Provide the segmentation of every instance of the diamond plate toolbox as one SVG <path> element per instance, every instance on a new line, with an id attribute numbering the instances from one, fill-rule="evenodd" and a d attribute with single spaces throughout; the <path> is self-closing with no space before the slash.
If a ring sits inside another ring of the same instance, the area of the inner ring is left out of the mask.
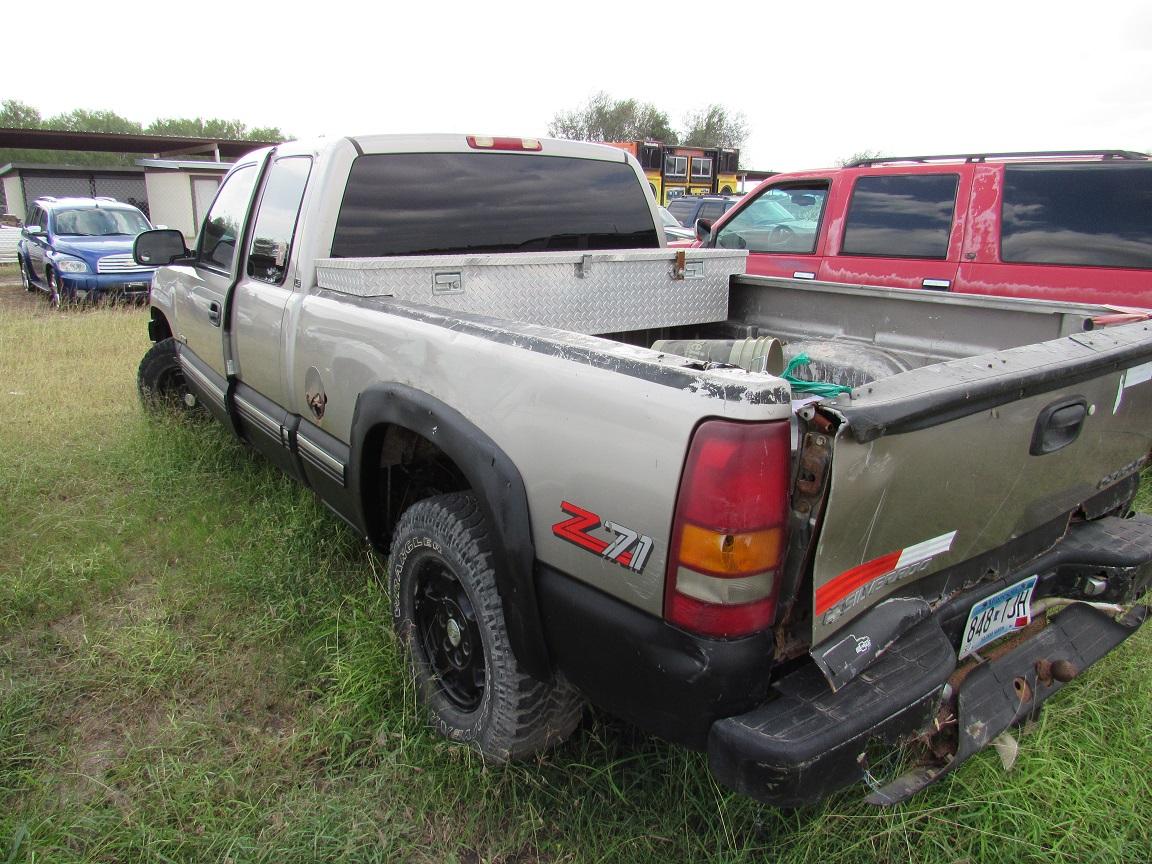
<path id="1" fill-rule="evenodd" d="M 392 297 L 405 302 L 529 323 L 593 335 L 659 327 L 724 321 L 727 317 L 729 276 L 746 271 L 745 250 L 688 249 L 645 249 L 604 252 L 522 253 L 414 257 L 321 259 L 316 262 L 318 287 L 360 297 Z M 683 267 L 678 267 L 677 252 L 684 252 Z"/>

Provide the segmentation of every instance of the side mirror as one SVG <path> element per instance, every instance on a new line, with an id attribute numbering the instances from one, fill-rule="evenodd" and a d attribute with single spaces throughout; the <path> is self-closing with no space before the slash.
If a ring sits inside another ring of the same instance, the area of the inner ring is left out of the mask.
<path id="1" fill-rule="evenodd" d="M 711 219 L 700 218 L 695 221 L 695 230 L 697 241 L 705 244 L 710 239 L 713 222 Z"/>
<path id="2" fill-rule="evenodd" d="M 42 234 L 43 230 L 41 226 L 35 225 L 28 225 L 23 228 L 25 234 L 29 236 L 34 236 Z"/>
<path id="3" fill-rule="evenodd" d="M 192 253 L 186 248 L 183 235 L 180 231 L 172 229 L 157 229 L 138 234 L 133 245 L 133 257 L 137 264 L 153 267 L 171 264 L 179 259 L 188 258 Z"/>

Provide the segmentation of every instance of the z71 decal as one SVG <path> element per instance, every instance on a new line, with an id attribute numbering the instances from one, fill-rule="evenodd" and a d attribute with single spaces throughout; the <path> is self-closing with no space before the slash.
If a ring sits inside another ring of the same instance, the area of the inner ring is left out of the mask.
<path id="1" fill-rule="evenodd" d="M 572 517 L 552 525 L 552 529 L 555 536 L 595 553 L 606 559 L 611 560 L 637 573 L 642 572 L 652 550 L 653 542 L 652 537 L 641 534 L 615 522 L 604 521 L 596 514 L 565 501 L 561 505 L 561 509 Z M 591 533 L 602 528 L 613 535 L 609 541 Z"/>

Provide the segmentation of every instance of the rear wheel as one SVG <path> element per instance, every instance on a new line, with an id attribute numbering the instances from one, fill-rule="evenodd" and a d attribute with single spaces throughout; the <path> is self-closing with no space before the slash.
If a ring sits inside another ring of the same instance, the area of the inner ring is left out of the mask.
<path id="1" fill-rule="evenodd" d="M 141 401 L 146 409 L 153 412 L 190 410 L 196 406 L 195 398 L 188 389 L 176 348 L 176 340 L 170 337 L 157 342 L 146 352 L 138 368 L 138 389 Z"/>
<path id="2" fill-rule="evenodd" d="M 558 676 L 545 683 L 525 673 L 511 650 L 495 578 L 488 527 L 473 493 L 454 493 L 426 499 L 411 506 L 400 519 L 394 534 L 389 570 L 394 625 L 408 652 L 411 674 L 436 730 L 447 738 L 474 746 L 488 761 L 499 762 L 529 756 L 565 739 L 577 725 L 584 705 L 575 690 Z"/>

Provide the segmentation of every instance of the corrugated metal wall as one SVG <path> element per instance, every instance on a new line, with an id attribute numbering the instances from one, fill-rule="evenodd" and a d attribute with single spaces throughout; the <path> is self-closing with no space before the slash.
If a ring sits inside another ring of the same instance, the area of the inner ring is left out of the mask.
<path id="1" fill-rule="evenodd" d="M 26 202 L 30 204 L 37 198 L 46 196 L 63 197 L 85 197 L 106 196 L 137 207 L 147 215 L 149 211 L 145 183 L 143 174 L 118 173 L 112 174 L 65 172 L 54 174 L 46 172 L 20 172 Z"/>
<path id="2" fill-rule="evenodd" d="M 21 235 L 21 229 L 12 227 L 0 227 L 0 263 L 15 263 L 16 257 L 17 244 Z"/>

